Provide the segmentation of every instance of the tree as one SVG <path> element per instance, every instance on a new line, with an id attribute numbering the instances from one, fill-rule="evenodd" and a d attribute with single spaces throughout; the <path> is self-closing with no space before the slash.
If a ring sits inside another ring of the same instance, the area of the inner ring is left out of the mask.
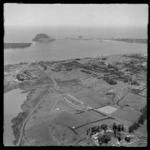
<path id="1" fill-rule="evenodd" d="M 129 128 L 129 133 L 134 132 L 132 131 L 137 130 L 140 125 L 136 122 L 134 122 Z"/>
<path id="2" fill-rule="evenodd" d="M 106 60 L 105 56 L 104 58 L 103 56 L 102 60 Z"/>
<path id="3" fill-rule="evenodd" d="M 102 128 L 105 132 L 108 128 L 107 124 L 102 124 L 101 126 L 101 130 Z"/>
<path id="4" fill-rule="evenodd" d="M 125 131 L 123 130 L 125 129 L 123 124 L 121 124 L 121 131 Z"/>
<path id="5" fill-rule="evenodd" d="M 121 128 L 120 123 L 117 127 L 118 132 L 122 131 L 121 130 Z"/>
<path id="6" fill-rule="evenodd" d="M 130 142 L 131 138 L 128 136 L 126 136 L 125 139 L 127 142 Z"/>
<path id="7" fill-rule="evenodd" d="M 134 124 L 134 129 L 137 130 L 140 125 L 136 122 Z"/>
<path id="8" fill-rule="evenodd" d="M 132 133 L 134 131 L 134 127 L 132 126 L 130 126 L 129 129 L 129 131 L 127 132 Z"/>
<path id="9" fill-rule="evenodd" d="M 107 142 L 111 140 L 111 136 L 107 134 L 103 134 L 105 135 L 98 137 L 98 141 L 100 145 L 103 143 L 109 143 Z"/>
<path id="10" fill-rule="evenodd" d="M 112 128 L 114 130 L 118 129 L 117 128 L 117 127 L 116 123 L 113 123 Z"/>
<path id="11" fill-rule="evenodd" d="M 123 135 L 119 132 L 116 133 L 116 139 L 117 137 L 118 141 L 121 141 L 123 139 Z"/>
<path id="12" fill-rule="evenodd" d="M 118 132 L 124 131 L 124 125 L 123 124 L 119 124 L 117 127 Z"/>
<path id="13" fill-rule="evenodd" d="M 138 119 L 138 123 L 140 124 L 144 124 L 145 118 L 143 115 Z"/>

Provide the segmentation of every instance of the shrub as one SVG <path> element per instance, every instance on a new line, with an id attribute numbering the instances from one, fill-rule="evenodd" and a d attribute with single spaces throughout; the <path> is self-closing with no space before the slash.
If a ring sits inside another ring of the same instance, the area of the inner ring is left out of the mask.
<path id="1" fill-rule="evenodd" d="M 109 143 L 107 142 L 111 140 L 111 136 L 107 134 L 103 134 L 105 135 L 99 137 L 98 140 L 99 144 L 101 145 L 103 143 Z"/>
<path id="2" fill-rule="evenodd" d="M 105 56 L 104 58 L 103 56 L 102 60 L 106 60 Z"/>
<path id="3" fill-rule="evenodd" d="M 102 128 L 105 132 L 108 128 L 108 125 L 106 124 L 102 124 L 101 126 L 101 130 Z"/>

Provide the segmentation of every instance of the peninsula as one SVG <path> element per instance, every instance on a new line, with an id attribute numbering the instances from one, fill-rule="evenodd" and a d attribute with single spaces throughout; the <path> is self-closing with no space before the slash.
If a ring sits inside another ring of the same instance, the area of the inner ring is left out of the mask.
<path id="1" fill-rule="evenodd" d="M 134 43 L 147 44 L 147 39 L 112 39 L 110 40 L 119 41 L 131 43 Z"/>
<path id="2" fill-rule="evenodd" d="M 32 43 L 4 43 L 4 49 L 11 49 L 24 48 L 31 46 Z"/>

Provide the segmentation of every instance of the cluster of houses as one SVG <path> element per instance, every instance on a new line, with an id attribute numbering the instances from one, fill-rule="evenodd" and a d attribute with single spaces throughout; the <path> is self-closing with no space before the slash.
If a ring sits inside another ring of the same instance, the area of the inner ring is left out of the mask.
<path id="1" fill-rule="evenodd" d="M 105 130 L 101 130 L 100 132 L 97 132 L 91 135 L 91 138 L 95 144 L 95 145 L 100 146 L 127 146 L 137 140 L 137 137 L 136 139 L 135 135 L 130 134 L 123 132 L 121 132 L 122 138 L 120 139 L 116 137 L 114 137 L 114 131 L 110 128 L 109 128 Z M 101 137 L 105 135 L 109 135 L 110 139 L 107 138 L 104 143 L 100 143 L 99 141 L 99 137 Z"/>

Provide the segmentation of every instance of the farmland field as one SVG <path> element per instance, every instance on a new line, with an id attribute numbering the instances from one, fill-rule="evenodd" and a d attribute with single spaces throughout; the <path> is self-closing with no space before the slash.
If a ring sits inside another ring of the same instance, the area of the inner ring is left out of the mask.
<path id="1" fill-rule="evenodd" d="M 86 119 L 88 123 L 89 122 L 90 122 L 98 120 L 104 117 L 104 115 L 97 113 L 93 111 L 88 111 L 78 114 L 80 116 Z"/>
<path id="2" fill-rule="evenodd" d="M 33 141 L 33 143 L 32 144 L 37 146 L 40 145 L 57 145 L 57 144 L 53 139 L 49 133 L 49 123 L 47 122 L 43 123 L 40 124 L 36 125 L 35 125 L 32 127 L 25 131 L 25 139 L 26 137 L 29 141 L 29 143 Z"/>
<path id="3" fill-rule="evenodd" d="M 40 66 L 41 62 L 35 67 L 31 65 L 25 69 L 26 73 L 31 77 L 24 75 L 18 75 L 20 80 L 24 80 L 18 82 L 14 74 L 5 72 L 4 86 L 9 89 L 18 87 L 24 91 L 22 92 L 29 92 L 27 98 L 21 106 L 22 112 L 19 113 L 17 117 L 13 118 L 13 130 L 15 137 L 15 141 L 17 145 L 26 146 L 51 146 L 55 145 L 66 146 L 73 145 L 77 146 L 80 145 L 92 146 L 94 143 L 93 138 L 89 136 L 87 137 L 88 129 L 91 128 L 90 132 L 99 132 L 100 128 L 103 130 L 103 134 L 105 134 L 107 129 L 111 132 L 113 137 L 117 141 L 115 129 L 119 130 L 116 132 L 124 132 L 129 135 L 130 133 L 128 129 L 134 127 L 131 133 L 141 140 L 142 146 L 146 140 L 147 136 L 147 125 L 138 125 L 138 128 L 135 128 L 135 122 L 142 123 L 139 119 L 140 116 L 147 119 L 146 113 L 146 95 L 142 96 L 139 96 L 138 90 L 134 90 L 137 94 L 130 93 L 133 91 L 128 79 L 133 80 L 132 83 L 136 84 L 135 88 L 141 88 L 145 87 L 144 82 L 140 83 L 136 83 L 133 75 L 132 68 L 129 68 L 128 75 L 124 75 L 124 71 L 129 67 L 133 67 L 133 62 L 119 63 L 116 65 L 108 64 L 106 65 L 103 61 L 110 57 L 108 56 L 102 60 L 98 57 L 89 59 L 89 64 L 79 64 L 79 61 L 67 60 L 61 61 L 69 63 L 69 69 L 60 62 L 51 62 L 49 67 L 43 61 L 41 66 L 44 66 L 45 70 L 39 69 L 36 72 L 36 67 Z M 103 70 L 98 66 L 102 64 Z M 102 127 L 97 128 L 96 126 L 101 126 L 103 123 Z M 125 139 L 121 140 L 124 144 Z M 144 58 L 139 61 L 143 61 L 146 58 Z M 124 126 L 126 130 L 122 130 Z M 135 65 L 138 63 L 135 60 Z M 135 146 L 134 143 L 130 145 Z M 124 80 L 118 80 L 120 78 Z M 141 66 L 138 70 L 142 68 Z M 102 145 L 107 145 L 106 143 Z M 138 74 L 134 77 L 138 76 Z"/>
<path id="4" fill-rule="evenodd" d="M 86 118 L 84 118 L 75 114 L 68 113 L 67 111 L 63 111 L 61 112 L 57 112 L 54 114 L 53 115 L 51 119 L 52 122 L 56 124 L 60 124 L 66 126 L 73 127 L 73 126 L 75 127 L 85 123 L 86 122 Z"/>
<path id="5" fill-rule="evenodd" d="M 77 98 L 84 102 L 86 104 L 94 108 L 97 107 L 101 107 L 105 105 L 105 103 L 109 102 L 111 100 L 106 97 L 101 97 L 99 93 L 93 90 L 88 88 L 84 88 L 84 90 L 80 91 L 78 91 L 78 92 L 74 94 L 74 92 L 72 95 Z"/>
<path id="6" fill-rule="evenodd" d="M 132 93 L 128 93 L 124 98 L 123 100 L 119 102 L 119 105 L 123 106 L 127 104 L 131 107 L 132 107 L 137 110 L 139 110 L 145 106 L 146 102 L 146 98 L 136 95 Z"/>
<path id="7" fill-rule="evenodd" d="M 115 116 L 120 118 L 121 119 L 133 122 L 137 120 L 141 113 L 137 112 L 138 111 L 133 111 L 129 109 L 128 110 L 124 110 L 118 109 L 118 110 L 111 114 L 111 116 Z"/>

